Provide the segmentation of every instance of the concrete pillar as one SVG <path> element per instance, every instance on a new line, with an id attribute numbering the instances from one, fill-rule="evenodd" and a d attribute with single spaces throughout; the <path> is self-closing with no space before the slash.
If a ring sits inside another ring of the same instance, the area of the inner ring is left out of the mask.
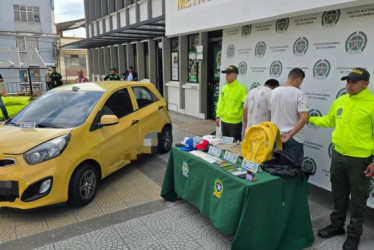
<path id="1" fill-rule="evenodd" d="M 186 36 L 179 36 L 179 83 L 180 81 L 179 91 L 180 101 L 179 106 L 181 109 L 185 109 L 185 93 L 184 88 L 182 88 L 183 85 L 188 82 L 188 36 L 184 35 Z"/>
<path id="2" fill-rule="evenodd" d="M 205 114 L 205 120 L 207 116 L 207 101 L 208 93 L 207 95 L 208 87 L 208 61 L 208 34 L 207 32 L 203 32 L 199 34 L 199 44 L 203 46 L 203 61 L 199 63 L 199 82 L 200 86 L 199 91 L 199 112 Z"/>
<path id="3" fill-rule="evenodd" d="M 102 17 L 101 12 L 101 0 L 94 0 L 95 12 L 95 16 L 96 18 L 94 19 L 98 19 Z"/>
<path id="4" fill-rule="evenodd" d="M 97 74 L 99 74 L 99 48 L 95 48 L 94 50 L 93 48 L 93 72 L 92 71 L 91 75 L 92 80 L 99 80 L 96 77 Z M 93 77 L 92 74 L 94 75 Z"/>
<path id="5" fill-rule="evenodd" d="M 105 74 L 109 74 L 110 72 L 109 68 L 111 68 L 111 64 L 110 51 L 110 46 L 107 46 L 103 48 L 104 52 L 104 68 Z"/>
<path id="6" fill-rule="evenodd" d="M 126 50 L 125 45 L 120 44 L 119 46 L 118 44 L 118 51 L 117 49 L 118 55 L 118 70 L 119 74 L 121 74 L 127 70 Z"/>
<path id="7" fill-rule="evenodd" d="M 98 72 L 100 76 L 105 74 L 105 70 L 104 55 L 104 48 L 102 47 L 103 48 L 99 48 L 98 51 L 99 53 L 98 58 L 99 72 Z"/>
<path id="8" fill-rule="evenodd" d="M 118 64 L 118 46 L 110 46 L 110 54 L 111 66 L 116 68 L 117 69 L 117 73 L 121 74 L 122 72 L 119 71 Z"/>
<path id="9" fill-rule="evenodd" d="M 156 45 L 156 41 L 152 39 L 149 39 L 148 42 L 148 46 L 149 64 L 149 78 L 150 80 L 158 89 L 162 87 L 162 84 L 163 83 L 158 83 L 161 86 L 157 86 L 157 51 Z"/>
<path id="10" fill-rule="evenodd" d="M 120 10 L 120 9 L 124 8 L 124 4 L 123 0 L 114 0 L 116 1 L 116 5 L 117 9 L 115 10 Z"/>
<path id="11" fill-rule="evenodd" d="M 88 70 L 87 74 L 88 78 L 92 81 L 95 79 L 92 78 L 92 74 L 94 74 L 94 49 L 87 49 L 88 65 Z"/>
<path id="12" fill-rule="evenodd" d="M 167 86 L 164 84 L 171 81 L 171 41 L 170 39 L 166 37 L 162 37 L 162 58 L 163 66 L 162 64 L 163 70 L 163 93 L 165 100 L 168 100 L 168 95 Z"/>
<path id="13" fill-rule="evenodd" d="M 116 6 L 115 1 L 117 0 L 109 0 L 108 3 L 108 14 L 110 14 L 116 11 L 115 6 L 116 8 L 115 4 Z"/>
<path id="14" fill-rule="evenodd" d="M 137 65 L 134 65 L 135 60 L 134 59 L 134 55 L 133 46 L 135 46 L 135 45 L 128 43 L 126 45 L 126 56 L 127 66 L 126 68 L 130 66 L 136 67 L 135 66 Z M 138 70 L 137 68 L 136 71 Z"/>
<path id="15" fill-rule="evenodd" d="M 137 67 L 138 79 L 139 81 L 145 78 L 145 70 L 144 53 L 144 43 L 139 41 L 137 43 L 136 41 L 137 59 Z"/>

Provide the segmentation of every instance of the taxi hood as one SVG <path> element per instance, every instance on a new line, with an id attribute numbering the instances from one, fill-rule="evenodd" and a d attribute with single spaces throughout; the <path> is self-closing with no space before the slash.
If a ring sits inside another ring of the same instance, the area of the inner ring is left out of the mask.
<path id="1" fill-rule="evenodd" d="M 72 129 L 70 128 L 65 129 L 47 128 L 23 129 L 19 128 L 19 127 L 0 125 L 0 153 L 7 154 L 22 154 L 34 147 L 54 138 L 70 133 Z"/>

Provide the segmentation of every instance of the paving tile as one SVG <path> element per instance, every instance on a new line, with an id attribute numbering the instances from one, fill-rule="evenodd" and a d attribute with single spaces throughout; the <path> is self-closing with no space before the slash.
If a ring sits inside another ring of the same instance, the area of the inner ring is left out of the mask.
<path id="1" fill-rule="evenodd" d="M 96 217 L 103 215 L 104 215 L 104 213 L 101 209 L 97 201 L 94 199 L 91 203 L 83 207 L 78 207 L 80 208 L 73 210 L 74 214 L 78 221 L 83 221 Z"/>
<path id="2" fill-rule="evenodd" d="M 47 224 L 45 220 L 41 220 L 38 222 L 32 222 L 32 224 L 23 224 L 18 226 L 17 225 L 15 229 L 16 237 L 17 239 L 43 232 L 48 230 L 48 228 Z"/>
<path id="3" fill-rule="evenodd" d="M 45 219 L 49 230 L 50 230 L 68 225 L 78 222 L 78 221 L 71 208 L 67 206 L 63 206 L 55 209 L 47 210 L 45 212 Z"/>
<path id="4" fill-rule="evenodd" d="M 331 213 L 330 209 L 329 209 L 322 205 L 317 203 L 317 202 L 309 200 L 309 206 L 311 218 L 312 221 L 320 218 L 323 217 L 329 216 L 330 212 Z"/>
<path id="5" fill-rule="evenodd" d="M 112 188 L 106 185 L 105 189 L 99 190 L 99 191 L 96 198 L 95 198 L 101 209 L 104 213 L 105 214 L 107 214 L 119 211 L 127 208 L 127 206 L 123 200 L 122 200 L 118 194 L 116 194 Z"/>
<path id="6" fill-rule="evenodd" d="M 34 250 L 54 250 L 55 249 L 53 245 L 54 244 L 49 244 L 51 245 L 47 245 L 37 248 L 32 249 Z"/>
<path id="7" fill-rule="evenodd" d="M 128 249 L 125 243 L 114 227 L 108 227 L 103 229 L 102 229 L 91 232 L 86 234 L 86 237 L 92 249 L 96 250 L 107 249 Z"/>
<path id="8" fill-rule="evenodd" d="M 198 249 L 211 250 L 230 250 L 231 248 L 231 241 L 226 238 L 222 238 L 222 239 L 218 241 L 213 243 L 209 243 L 205 245 Z"/>
<path id="9" fill-rule="evenodd" d="M 54 248 L 57 250 L 85 250 L 92 249 L 90 246 L 88 241 L 84 234 L 76 237 L 54 243 Z"/>
<path id="10" fill-rule="evenodd" d="M 197 249 L 201 248 L 201 245 L 197 242 L 189 235 L 185 233 L 181 233 L 177 234 L 174 234 L 171 238 L 163 240 L 163 242 L 162 242 L 166 247 L 168 249 Z"/>
<path id="11" fill-rule="evenodd" d="M 201 227 L 189 232 L 187 232 L 193 239 L 195 241 L 200 245 L 202 246 L 217 242 L 223 239 L 227 239 L 224 235 L 219 232 L 213 225 L 206 225 L 208 226 Z"/>

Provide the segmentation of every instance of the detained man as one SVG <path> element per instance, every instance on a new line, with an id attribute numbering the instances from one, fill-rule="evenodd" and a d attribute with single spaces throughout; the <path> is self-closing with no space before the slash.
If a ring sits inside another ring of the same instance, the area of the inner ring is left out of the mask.
<path id="1" fill-rule="evenodd" d="M 265 121 L 270 121 L 270 113 L 268 101 L 269 96 L 272 90 L 279 87 L 279 82 L 274 79 L 270 79 L 265 82 L 264 86 L 260 86 L 248 92 L 245 100 L 243 114 L 243 118 L 245 130 L 251 126 Z"/>
<path id="2" fill-rule="evenodd" d="M 301 167 L 303 161 L 304 153 L 303 145 L 304 141 L 304 135 L 302 129 L 309 119 L 309 113 L 306 95 L 300 88 L 301 85 L 305 77 L 304 71 L 298 68 L 294 68 L 289 73 L 286 83 L 282 86 L 273 90 L 270 94 L 269 103 L 269 107 L 271 114 L 271 122 L 278 126 L 280 130 L 283 150 L 293 155 Z"/>

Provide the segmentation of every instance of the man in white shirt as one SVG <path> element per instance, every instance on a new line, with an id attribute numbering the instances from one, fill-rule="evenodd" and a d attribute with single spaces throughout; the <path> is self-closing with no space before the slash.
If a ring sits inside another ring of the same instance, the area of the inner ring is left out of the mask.
<path id="1" fill-rule="evenodd" d="M 274 79 L 270 79 L 265 82 L 264 86 L 260 86 L 248 92 L 245 100 L 243 114 L 243 118 L 245 127 L 245 131 L 249 127 L 256 124 L 266 121 L 270 121 L 270 113 L 268 101 L 269 96 L 272 90 L 279 87 L 279 82 Z"/>
<path id="2" fill-rule="evenodd" d="M 273 90 L 270 94 L 269 103 L 269 107 L 271 114 L 271 121 L 279 127 L 281 134 L 283 150 L 292 154 L 301 166 L 304 155 L 303 142 L 304 144 L 304 137 L 302 129 L 309 119 L 309 113 L 306 95 L 300 88 L 305 75 L 304 71 L 298 68 L 294 68 L 289 74 L 286 83 L 282 86 Z"/>
<path id="3" fill-rule="evenodd" d="M 134 67 L 132 66 L 130 66 L 128 70 L 121 74 L 121 77 L 123 77 L 123 80 L 126 81 L 138 81 L 138 77 L 137 72 L 134 71 Z"/>

